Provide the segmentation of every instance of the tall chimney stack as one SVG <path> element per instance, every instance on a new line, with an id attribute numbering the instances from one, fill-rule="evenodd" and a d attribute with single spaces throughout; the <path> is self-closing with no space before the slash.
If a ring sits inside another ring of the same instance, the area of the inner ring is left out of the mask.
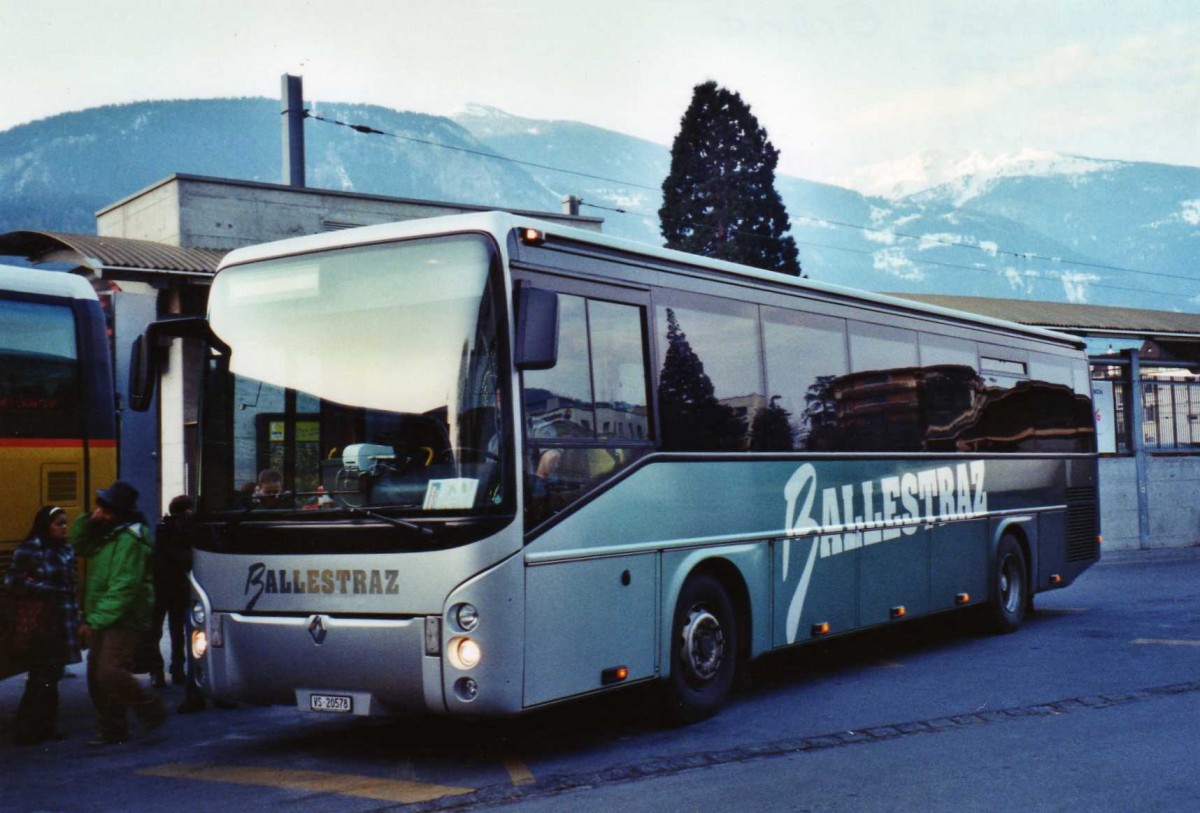
<path id="1" fill-rule="evenodd" d="M 305 155 L 303 123 L 305 116 L 302 85 L 302 77 L 283 74 L 281 84 L 283 109 L 282 136 L 283 184 L 295 187 L 305 187 Z"/>

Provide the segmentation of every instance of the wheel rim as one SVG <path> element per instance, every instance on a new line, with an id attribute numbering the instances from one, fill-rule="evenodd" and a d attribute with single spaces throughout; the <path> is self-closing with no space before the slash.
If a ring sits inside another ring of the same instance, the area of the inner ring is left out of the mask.
<path id="1" fill-rule="evenodd" d="M 1002 605 L 1005 611 L 1011 614 L 1017 612 L 1022 598 L 1022 580 L 1020 568 L 1016 556 L 1008 555 L 1004 559 L 999 570 L 999 579 L 998 590 Z"/>
<path id="2" fill-rule="evenodd" d="M 720 622 L 714 615 L 702 607 L 694 607 L 689 611 L 687 621 L 682 631 L 682 659 L 689 675 L 699 682 L 709 682 L 717 676 L 724 662 L 725 638 Z"/>

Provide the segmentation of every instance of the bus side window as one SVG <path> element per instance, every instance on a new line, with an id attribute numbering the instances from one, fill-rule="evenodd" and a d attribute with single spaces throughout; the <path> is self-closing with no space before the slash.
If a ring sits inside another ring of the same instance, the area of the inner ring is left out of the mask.
<path id="1" fill-rule="evenodd" d="M 552 369 L 525 371 L 523 393 L 527 446 L 524 458 L 527 488 L 526 523 L 529 528 L 566 507 L 649 449 L 651 442 L 644 347 L 643 310 L 638 306 L 560 294 L 560 327 L 558 364 Z"/>
<path id="2" fill-rule="evenodd" d="M 658 307 L 659 351 L 658 401 L 663 450 L 671 451 L 746 451 L 750 446 L 751 419 L 768 404 L 763 395 L 756 309 L 727 301 L 690 299 L 698 306 L 664 305 Z"/>

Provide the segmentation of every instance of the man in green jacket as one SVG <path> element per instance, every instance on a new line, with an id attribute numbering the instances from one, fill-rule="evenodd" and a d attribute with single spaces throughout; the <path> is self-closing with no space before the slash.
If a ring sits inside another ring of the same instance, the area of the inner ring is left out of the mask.
<path id="1" fill-rule="evenodd" d="M 105 745 L 120 743 L 128 739 L 127 710 L 132 707 L 146 732 L 160 726 L 167 712 L 162 700 L 142 686 L 132 673 L 136 651 L 151 625 L 153 606 L 153 549 L 146 521 L 137 508 L 138 491 L 130 484 L 119 480 L 97 492 L 97 507 L 90 517 L 80 516 L 73 529 L 73 544 L 79 556 L 89 559 L 83 606 L 83 623 L 80 628 L 89 646 L 87 677 L 89 693 L 99 715 L 99 734 L 88 744 Z"/>

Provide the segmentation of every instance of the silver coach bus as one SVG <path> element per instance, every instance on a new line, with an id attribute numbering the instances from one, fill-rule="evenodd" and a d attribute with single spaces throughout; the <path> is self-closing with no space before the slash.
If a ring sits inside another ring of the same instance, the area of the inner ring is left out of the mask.
<path id="1" fill-rule="evenodd" d="M 153 346 L 161 336 L 201 336 L 209 347 L 202 408 L 198 509 L 205 531 L 195 556 L 192 649 L 203 690 L 216 698 L 357 715 L 422 712 L 500 716 L 640 682 L 659 681 L 675 717 L 691 721 L 715 712 L 749 660 L 773 650 L 958 608 L 971 608 L 997 632 L 1016 629 L 1037 592 L 1066 586 L 1099 557 L 1096 459 L 1088 371 L 1081 341 L 1060 334 L 639 245 L 505 214 L 491 212 L 370 227 L 241 249 L 227 256 L 212 285 L 208 319 L 159 322 L 135 346 L 136 398 L 143 409 L 152 390 Z"/>

